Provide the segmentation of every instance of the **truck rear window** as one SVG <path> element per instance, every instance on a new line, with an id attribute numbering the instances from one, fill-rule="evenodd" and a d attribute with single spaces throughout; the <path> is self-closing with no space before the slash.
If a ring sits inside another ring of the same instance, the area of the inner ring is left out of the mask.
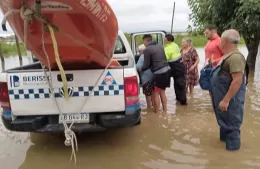
<path id="1" fill-rule="evenodd" d="M 122 54 L 126 53 L 126 49 L 122 40 L 118 35 L 118 38 L 116 42 L 114 54 Z"/>

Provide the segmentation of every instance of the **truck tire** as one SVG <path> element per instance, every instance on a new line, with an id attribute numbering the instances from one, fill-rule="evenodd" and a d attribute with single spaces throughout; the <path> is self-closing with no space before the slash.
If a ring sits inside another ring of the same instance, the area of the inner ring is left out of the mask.
<path id="1" fill-rule="evenodd" d="M 140 118 L 135 125 L 135 126 L 140 125 L 142 121 L 141 122 L 141 118 Z"/>

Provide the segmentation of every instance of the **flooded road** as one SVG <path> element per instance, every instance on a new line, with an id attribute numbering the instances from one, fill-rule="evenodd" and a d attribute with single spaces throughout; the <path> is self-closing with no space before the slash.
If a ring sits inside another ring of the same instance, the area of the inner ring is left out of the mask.
<path id="1" fill-rule="evenodd" d="M 227 152 L 225 149 L 225 144 L 219 141 L 219 130 L 217 125 L 208 93 L 196 87 L 193 98 L 189 96 L 189 105 L 185 107 L 176 104 L 174 92 L 173 88 L 167 89 L 169 111 L 166 116 L 154 114 L 143 109 L 142 120 L 142 124 L 134 127 L 107 131 L 106 132 L 87 134 L 82 134 L 78 136 L 79 150 L 77 154 L 77 162 L 76 166 L 73 161 L 69 163 L 71 148 L 64 146 L 64 135 L 36 134 L 18 133 L 6 131 L 0 122 L 0 169 L 88 169 L 113 169 L 117 168 L 132 169 L 215 169 L 223 168 L 226 169 L 251 169 L 260 168 L 260 151 L 259 147 L 260 133 L 260 88 L 253 83 L 253 76 L 251 76 L 247 91 L 247 96 L 245 108 L 244 121 L 241 132 L 242 142 L 240 151 L 234 152 Z M 145 98 L 141 95 L 141 102 L 144 109 L 145 107 Z"/>

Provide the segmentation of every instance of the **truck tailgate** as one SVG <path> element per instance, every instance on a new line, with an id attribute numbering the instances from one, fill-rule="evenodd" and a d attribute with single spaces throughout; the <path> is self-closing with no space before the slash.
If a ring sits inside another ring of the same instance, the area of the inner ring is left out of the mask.
<path id="1" fill-rule="evenodd" d="M 68 77 L 68 83 L 71 103 L 67 103 L 63 96 L 63 92 L 62 88 L 63 84 L 60 76 L 60 72 L 56 71 L 52 71 L 52 82 L 56 99 L 61 109 L 62 113 L 68 114 L 81 113 L 93 113 L 116 112 L 125 110 L 124 89 L 124 80 L 123 69 L 108 69 L 103 75 L 94 89 L 94 85 L 104 70 L 91 70 L 69 71 L 65 72 Z M 12 111 L 14 116 L 29 115 L 44 115 L 59 114 L 56 104 L 51 96 L 47 79 L 42 71 L 38 71 L 36 72 L 28 72 L 8 73 L 8 87 Z M 93 90 L 91 97 L 90 95 L 92 90 Z"/>

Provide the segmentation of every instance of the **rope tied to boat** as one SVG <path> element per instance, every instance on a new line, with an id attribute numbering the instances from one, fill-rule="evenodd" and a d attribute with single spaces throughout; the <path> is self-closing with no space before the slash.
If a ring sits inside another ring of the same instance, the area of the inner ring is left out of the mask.
<path id="1" fill-rule="evenodd" d="M 28 25 L 32 24 L 33 23 L 33 19 L 34 11 L 27 6 L 28 5 L 23 5 L 20 10 L 20 15 L 22 19 L 28 23 Z"/>
<path id="2" fill-rule="evenodd" d="M 66 147 L 67 146 L 71 146 L 72 147 L 72 151 L 70 161 L 74 158 L 75 164 L 76 162 L 76 155 L 75 151 L 78 151 L 78 147 L 76 135 L 75 134 L 71 129 L 74 123 L 74 120 L 70 125 L 70 127 L 68 127 L 68 124 L 63 120 L 62 122 L 64 126 L 65 130 L 64 129 L 65 138 L 66 138 L 64 143 Z M 94 86 L 90 92 L 89 96 L 85 99 L 80 111 L 78 112 L 82 112 L 84 107 L 89 100 L 91 96 L 93 96 L 94 89 L 97 87 L 98 83 L 101 79 L 105 72 L 111 64 L 113 61 L 113 57 L 112 55 L 109 62 L 100 75 L 96 81 L 94 85 Z M 59 114 L 63 114 L 60 108 L 56 98 L 54 95 L 52 82 L 51 81 L 52 79 L 50 78 L 46 78 L 48 79 L 48 83 L 52 96 L 52 97 L 59 112 Z M 53 29 L 49 24 L 48 27 L 50 31 L 53 42 L 54 50 L 56 54 L 55 55 L 56 57 L 59 56 L 58 49 L 59 48 L 55 47 L 57 44 L 54 34 L 54 30 Z M 48 65 L 50 68 L 50 64 L 49 57 L 45 48 L 44 37 L 44 29 L 42 24 L 42 33 L 43 31 L 42 38 L 42 47 L 47 59 Z M 80 44 L 86 47 L 90 47 L 90 46 L 82 42 L 76 40 L 71 36 L 68 34 L 61 31 L 59 32 L 63 34 L 63 35 L 67 37 L 76 43 Z M 48 76 L 46 71 L 45 66 L 42 65 L 44 73 L 46 77 Z M 51 71 L 49 68 L 49 72 L 51 76 Z M 59 60 L 56 60 L 56 62 L 58 61 L 59 63 Z"/>
<path id="3" fill-rule="evenodd" d="M 20 17 L 24 20 L 24 43 L 26 51 L 27 49 L 27 43 L 28 29 L 28 25 L 29 25 L 33 23 L 33 19 L 34 11 L 31 9 L 26 5 L 22 5 L 20 9 L 12 9 L 7 12 L 4 16 L 1 25 L 2 23 L 2 27 L 3 31 L 7 31 L 6 24 L 6 22 L 9 16 L 14 15 L 12 14 L 20 13 Z"/>
<path id="4" fill-rule="evenodd" d="M 20 15 L 21 17 L 24 21 L 24 43 L 26 51 L 27 49 L 27 45 L 28 29 L 28 25 L 32 24 L 33 22 L 33 16 L 34 12 L 29 8 L 28 9 L 27 5 L 23 5 L 20 10 Z"/>
<path id="5" fill-rule="evenodd" d="M 6 22 L 9 16 L 18 13 L 20 13 L 20 17 L 24 20 L 24 42 L 26 50 L 27 48 L 27 35 L 28 25 L 32 24 L 33 23 L 33 19 L 34 17 L 42 23 L 42 25 L 46 25 L 49 30 L 53 44 L 53 47 L 55 56 L 55 60 L 59 68 L 61 75 L 63 84 L 64 92 L 64 97 L 68 104 L 69 103 L 70 103 L 68 95 L 68 88 L 66 76 L 64 70 L 60 61 L 57 42 L 55 38 L 54 29 L 51 24 L 46 24 L 47 22 L 46 20 L 35 15 L 36 13 L 26 5 L 23 4 L 21 8 L 19 9 L 12 9 L 7 12 L 2 21 L 2 27 L 4 31 L 7 31 L 6 26 Z M 67 146 L 71 146 L 72 148 L 72 152 L 70 160 L 71 161 L 73 157 L 76 164 L 76 155 L 75 151 L 78 151 L 78 147 L 76 135 L 71 129 L 72 125 L 72 123 L 69 128 L 67 124 L 63 119 L 62 121 L 64 128 L 65 140 L 64 144 Z M 52 94 L 52 98 L 54 98 L 59 114 L 63 114 L 55 97 L 54 94 L 52 86 L 50 83 L 49 78 L 47 78 L 49 83 L 50 93 Z M 47 54 L 45 48 L 44 49 L 45 54 Z M 48 63 L 50 63 L 49 58 L 48 57 Z M 46 72 L 44 76 L 47 76 Z M 50 68 L 50 64 L 49 65 Z"/>
<path id="6" fill-rule="evenodd" d="M 36 13 L 26 5 L 22 5 L 21 10 L 15 9 L 8 11 L 4 18 L 2 22 L 2 26 L 3 30 L 7 30 L 6 27 L 5 23 L 9 15 L 17 13 L 20 12 L 20 16 L 24 21 L 24 36 L 25 40 L 24 41 L 26 47 L 27 39 L 27 28 L 29 24 L 32 24 L 33 20 L 33 18 L 37 19 L 38 21 L 42 23 L 42 33 L 43 31 L 42 38 L 42 47 L 48 61 L 49 72 L 51 77 L 51 71 L 50 67 L 51 67 L 48 54 L 47 54 L 44 43 L 44 27 L 45 25 L 48 29 L 50 33 L 53 44 L 53 47 L 55 56 L 55 60 L 57 64 L 60 71 L 63 84 L 64 93 L 64 97 L 68 104 L 70 102 L 68 94 L 68 86 L 66 77 L 62 64 L 61 64 L 59 55 L 57 42 L 55 37 L 54 30 L 58 28 L 56 27 L 50 23 L 45 19 L 42 16 L 36 15 Z M 65 146 L 71 146 L 72 148 L 72 152 L 71 156 L 70 161 L 74 158 L 75 163 L 77 162 L 76 159 L 76 155 L 75 151 L 78 151 L 78 147 L 76 135 L 72 129 L 71 129 L 74 123 L 74 120 L 69 127 L 67 123 L 63 120 L 62 119 L 62 123 L 64 127 L 65 140 L 64 142 Z M 85 100 L 79 112 L 82 112 L 84 107 L 89 100 L 103 75 L 108 68 L 114 60 L 113 59 L 113 54 L 108 63 L 98 78 L 92 90 L 91 90 L 89 95 Z M 69 34 L 60 30 L 60 33 L 69 39 L 75 42 L 96 53 L 100 54 L 100 53 L 89 45 L 80 41 L 77 40 Z M 52 80 L 51 78 L 46 78 L 48 79 L 48 83 L 51 95 L 59 113 L 61 115 L 63 114 L 61 110 L 60 106 L 55 96 L 54 95 L 53 89 Z M 46 70 L 46 66 L 42 65 L 43 70 L 46 77 L 48 77 Z M 108 56 L 103 55 L 106 57 Z"/>
<path id="7" fill-rule="evenodd" d="M 55 59 L 60 71 L 63 84 L 64 88 L 64 97 L 68 104 L 69 102 L 70 104 L 68 93 L 68 88 L 66 76 L 64 70 L 60 61 L 57 42 L 55 36 L 53 28 L 49 25 L 47 25 L 48 28 L 50 32 L 51 37 L 53 44 L 54 53 L 55 55 Z M 70 146 L 72 147 L 72 151 L 70 161 L 74 158 L 75 164 L 76 162 L 76 155 L 75 151 L 78 151 L 78 147 L 76 135 L 71 129 L 72 126 L 74 122 L 68 128 L 68 124 L 63 120 L 62 121 L 64 128 L 65 140 L 64 142 L 65 146 Z M 52 97 L 54 100 L 59 113 L 61 115 L 63 114 L 60 108 L 56 98 L 53 91 L 52 85 L 49 79 L 48 77 L 48 84 L 51 91 Z M 43 48 L 44 52 L 45 53 L 48 60 L 49 68 L 50 66 L 49 57 L 45 49 L 44 42 L 44 34 L 42 37 L 43 44 Z M 43 33 L 44 33 L 44 29 L 42 28 Z M 45 72 L 45 75 L 47 78 L 46 74 Z M 66 94 L 67 92 L 67 96 Z"/>

